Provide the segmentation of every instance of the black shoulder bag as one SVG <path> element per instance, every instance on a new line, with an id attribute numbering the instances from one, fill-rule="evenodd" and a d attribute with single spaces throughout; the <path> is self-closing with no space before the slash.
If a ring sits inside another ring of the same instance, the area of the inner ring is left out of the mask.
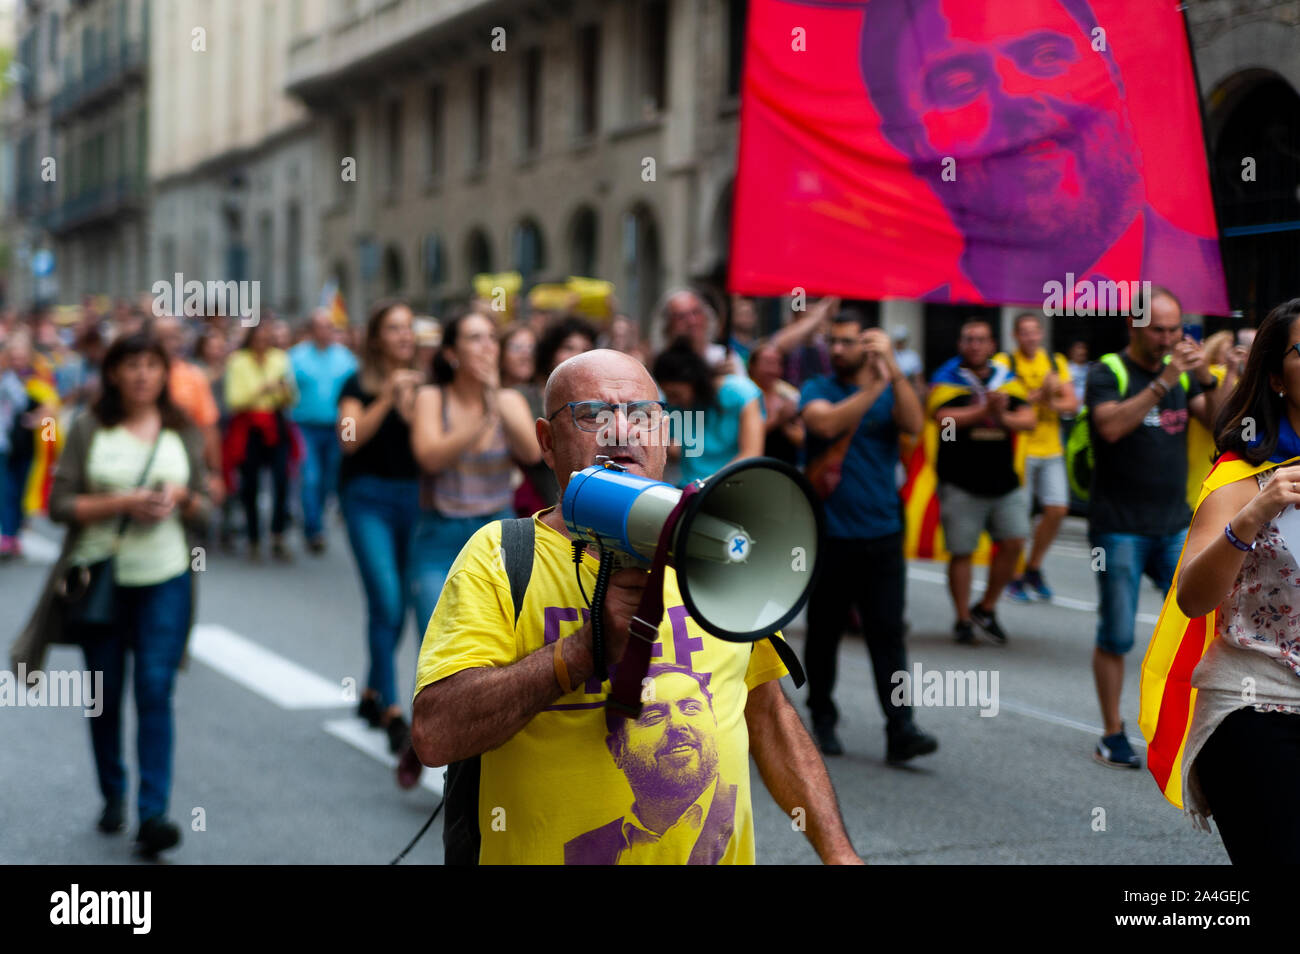
<path id="1" fill-rule="evenodd" d="M 77 628 L 83 640 L 90 635 L 85 628 L 110 625 L 115 619 L 117 606 L 117 587 L 114 576 L 114 562 L 122 535 L 130 521 L 130 514 L 124 514 L 118 519 L 111 555 L 92 564 L 68 566 L 63 572 L 56 586 L 56 594 L 63 604 L 62 616 L 64 626 Z M 160 427 L 158 436 L 154 441 L 142 472 L 133 489 L 138 489 L 145 484 L 163 432 Z"/>

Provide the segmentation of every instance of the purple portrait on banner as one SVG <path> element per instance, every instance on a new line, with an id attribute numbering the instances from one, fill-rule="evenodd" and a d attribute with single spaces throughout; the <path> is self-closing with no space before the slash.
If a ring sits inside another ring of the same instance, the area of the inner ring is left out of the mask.
<path id="1" fill-rule="evenodd" d="M 912 175 L 939 201 L 960 241 L 957 267 L 947 282 L 921 285 L 923 254 L 949 229 L 936 223 L 919 224 L 898 246 L 899 263 L 890 271 L 897 290 L 900 275 L 916 273 L 915 295 L 928 300 L 1027 304 L 1042 303 L 1045 283 L 1149 280 L 1168 286 L 1195 309 L 1224 313 L 1226 296 L 1217 240 L 1176 225 L 1151 202 L 1151 178 L 1184 173 L 1163 152 L 1153 156 L 1150 132 L 1138 135 L 1121 65 L 1137 70 L 1132 52 L 1148 39 L 1134 34 L 1115 4 L 1079 0 L 782 0 L 781 6 L 858 12 L 861 24 L 857 64 L 875 121 L 862 121 L 903 156 Z M 836 167 L 867 189 L 858 205 L 884 208 L 898 193 L 894 171 L 880 163 L 881 156 L 864 156 Z M 1177 208 L 1188 221 L 1213 223 L 1206 182 L 1171 183 L 1160 182 L 1161 209 Z M 823 132 L 846 159 L 868 139 L 851 125 Z M 835 96 L 836 88 L 811 78 L 807 90 L 783 92 L 797 106 L 797 97 Z M 1137 62 L 1148 72 L 1168 68 L 1157 58 Z M 1159 119 L 1145 101 L 1139 114 L 1147 124 Z M 1126 44 L 1126 56 L 1116 57 L 1114 44 Z M 1150 94 L 1149 76 L 1143 75 L 1143 95 Z M 775 88 L 763 73 L 763 91 Z M 767 64 L 756 59 L 756 78 Z M 1099 21 L 1097 8 L 1112 19 Z"/>

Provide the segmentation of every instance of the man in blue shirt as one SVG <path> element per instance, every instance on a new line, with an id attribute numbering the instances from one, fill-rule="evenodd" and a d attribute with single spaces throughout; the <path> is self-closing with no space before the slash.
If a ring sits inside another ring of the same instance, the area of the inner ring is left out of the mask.
<path id="1" fill-rule="evenodd" d="M 920 401 L 898 364 L 885 331 L 866 328 L 862 314 L 846 311 L 832 319 L 830 338 L 831 373 L 808 380 L 801 390 L 801 413 L 808 432 L 808 476 L 824 502 L 828 538 L 821 573 L 809 600 L 806 660 L 814 734 L 824 754 L 837 755 L 845 751 L 834 729 L 839 715 L 832 699 L 840 636 L 847 625 L 851 603 L 857 606 L 871 660 L 879 700 L 886 719 L 887 759 L 892 765 L 937 750 L 938 740 L 916 728 L 907 699 L 896 700 L 894 674 L 907 671 L 904 638 L 905 561 L 903 554 L 903 516 L 895 475 L 900 433 L 918 434 L 925 422 Z"/>
<path id="2" fill-rule="evenodd" d="M 327 494 L 336 489 L 340 450 L 337 433 L 337 405 L 342 385 L 357 369 L 357 360 L 348 349 L 336 341 L 335 331 L 327 309 L 318 309 L 311 318 L 311 337 L 289 349 L 289 358 L 300 398 L 291 415 L 302 435 L 305 451 L 301 480 L 301 494 L 305 536 L 309 550 L 317 555 L 325 550 L 323 512 Z"/>

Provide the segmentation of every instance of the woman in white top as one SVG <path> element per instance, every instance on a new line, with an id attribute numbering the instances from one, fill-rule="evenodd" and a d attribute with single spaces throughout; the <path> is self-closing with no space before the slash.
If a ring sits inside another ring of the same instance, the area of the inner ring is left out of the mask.
<path id="1" fill-rule="evenodd" d="M 1218 487 L 1198 506 L 1188 535 L 1177 587 L 1179 609 L 1191 620 L 1215 612 L 1215 636 L 1190 678 L 1197 695 L 1183 754 L 1185 807 L 1197 822 L 1212 816 L 1233 863 L 1300 863 L 1300 830 L 1289 808 L 1300 785 L 1300 535 L 1287 518 L 1300 497 L 1300 415 L 1300 297 L 1277 307 L 1261 325 L 1242 377 L 1216 422 L 1216 446 L 1259 469 L 1252 475 Z"/>
<path id="2" fill-rule="evenodd" d="M 201 435 L 167 396 L 168 360 L 160 344 L 144 332 L 120 338 L 109 348 L 102 370 L 102 392 L 97 402 L 73 423 L 55 478 L 50 504 L 51 518 L 69 525 L 62 556 L 51 579 L 55 582 L 75 579 L 79 569 L 110 558 L 116 586 L 113 621 L 106 625 L 69 625 L 66 610 L 46 618 L 47 640 L 78 642 L 84 647 L 88 671 L 103 674 L 99 713 L 89 719 L 99 784 L 105 805 L 98 828 L 108 834 L 124 827 L 127 778 L 123 763 L 121 710 L 127 652 L 132 652 L 140 778 L 137 803 L 140 826 L 137 843 L 147 857 L 178 844 L 180 829 L 166 818 L 171 782 L 173 739 L 172 692 L 192 621 L 193 601 L 190 548 L 185 527 L 203 527 L 209 512 Z"/>

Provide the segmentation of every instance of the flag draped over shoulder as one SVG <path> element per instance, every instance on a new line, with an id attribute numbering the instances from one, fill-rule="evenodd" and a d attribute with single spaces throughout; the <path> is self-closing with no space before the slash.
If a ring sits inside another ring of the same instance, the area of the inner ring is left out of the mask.
<path id="1" fill-rule="evenodd" d="M 47 505 L 60 446 L 60 428 L 56 426 L 49 428 L 41 421 L 36 421 L 32 431 L 34 453 L 26 487 L 23 493 L 23 511 L 29 514 L 43 512 Z M 35 372 L 23 383 L 30 401 L 37 405 L 56 407 L 60 404 L 52 368 L 43 357 L 34 362 Z"/>
<path id="2" fill-rule="evenodd" d="M 949 555 L 945 549 L 939 517 L 938 482 L 936 466 L 941 429 L 933 414 L 938 408 L 960 397 L 980 390 L 989 391 L 999 390 L 1023 400 L 1027 397 L 1023 385 L 1007 368 L 994 364 L 993 375 L 983 383 L 968 369 L 961 367 L 961 358 L 954 358 L 940 367 L 934 376 L 926 403 L 926 421 L 921 439 L 905 456 L 906 481 L 901 492 L 905 521 L 905 557 L 911 559 L 947 560 Z M 1021 432 L 1012 432 L 1014 463 L 1017 474 L 1024 480 L 1026 443 Z M 973 558 L 975 563 L 982 565 L 989 563 L 993 547 L 987 534 L 983 534 Z"/>
<path id="3" fill-rule="evenodd" d="M 1140 728 L 1148 744 L 1147 765 L 1167 800 L 1182 809 L 1182 756 L 1194 709 L 1197 692 L 1191 685 L 1191 675 L 1217 633 L 1217 609 L 1202 617 L 1190 619 L 1183 614 L 1177 603 L 1177 585 L 1186 554 L 1185 544 L 1142 665 L 1140 691 Z M 1299 458 L 1281 462 L 1270 460 L 1254 466 L 1231 452 L 1219 458 L 1202 485 L 1196 504 L 1197 509 L 1214 490 Z"/>

